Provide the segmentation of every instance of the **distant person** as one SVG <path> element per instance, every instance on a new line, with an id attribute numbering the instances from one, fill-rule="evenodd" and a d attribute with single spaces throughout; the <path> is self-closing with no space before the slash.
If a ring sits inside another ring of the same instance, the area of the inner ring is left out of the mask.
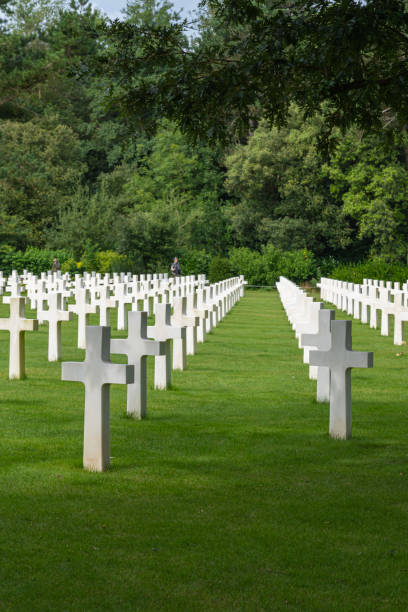
<path id="1" fill-rule="evenodd" d="M 181 274 L 181 267 L 177 257 L 175 257 L 173 262 L 171 266 L 171 272 L 173 276 L 173 277 L 180 276 Z"/>
<path id="2" fill-rule="evenodd" d="M 61 268 L 60 263 L 57 258 L 54 258 L 53 261 L 52 267 L 51 271 L 54 273 L 58 272 L 60 269 Z"/>

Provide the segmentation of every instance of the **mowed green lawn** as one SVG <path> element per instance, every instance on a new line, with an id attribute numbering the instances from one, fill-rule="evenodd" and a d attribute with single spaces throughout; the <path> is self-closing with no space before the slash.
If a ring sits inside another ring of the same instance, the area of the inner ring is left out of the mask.
<path id="1" fill-rule="evenodd" d="M 0 332 L 0 488 L 0 610 L 77 611 L 337 610 L 407 610 L 408 602 L 408 350 L 355 321 L 352 327 L 355 350 L 374 350 L 375 368 L 353 372 L 353 440 L 337 441 L 328 438 L 329 405 L 315 403 L 315 390 L 276 292 L 248 292 L 189 360 L 188 371 L 174 374 L 172 390 L 154 392 L 149 376 L 148 419 L 137 422 L 125 417 L 125 387 L 111 387 L 111 470 L 99 475 L 82 470 L 83 385 L 60 381 L 61 365 L 47 363 L 47 327 L 26 335 L 27 380 L 8 382 L 8 334 Z M 82 360 L 84 353 L 76 347 L 76 323 L 63 324 L 63 360 Z M 1 305 L 0 314 L 5 317 L 9 308 Z"/>

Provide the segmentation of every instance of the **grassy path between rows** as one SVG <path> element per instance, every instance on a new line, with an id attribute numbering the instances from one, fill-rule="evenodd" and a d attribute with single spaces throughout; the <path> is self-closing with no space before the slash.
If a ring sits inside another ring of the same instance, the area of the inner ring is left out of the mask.
<path id="1" fill-rule="evenodd" d="M 60 611 L 147 611 L 404 610 L 408 609 L 408 351 L 357 322 L 352 325 L 355 350 L 374 350 L 375 368 L 353 372 L 353 440 L 333 441 L 328 436 L 328 405 L 315 403 L 315 382 L 308 380 L 308 370 L 275 292 L 251 292 L 234 308 L 189 361 L 188 372 L 174 374 L 173 388 L 166 392 L 154 391 L 149 376 L 149 417 L 142 422 L 126 419 L 124 387 L 111 387 L 111 440 L 112 470 L 101 475 L 82 471 L 83 385 L 60 381 L 60 364 L 47 363 L 47 327 L 27 335 L 27 380 L 7 381 L 8 334 L 0 332 L 0 610 Z M 76 349 L 76 323 L 63 324 L 63 360 L 81 360 L 84 352 Z M 8 307 L 0 306 L 0 316 L 6 316 Z"/>

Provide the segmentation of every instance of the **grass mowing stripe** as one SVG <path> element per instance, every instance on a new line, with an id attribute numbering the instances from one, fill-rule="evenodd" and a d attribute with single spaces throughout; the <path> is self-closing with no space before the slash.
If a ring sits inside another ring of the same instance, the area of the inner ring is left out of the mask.
<path id="1" fill-rule="evenodd" d="M 275 292 L 249 292 L 199 348 L 185 373 L 174 373 L 172 389 L 165 392 L 152 389 L 152 358 L 149 362 L 148 418 L 140 423 L 125 417 L 125 387 L 111 386 L 111 439 L 112 469 L 104 474 L 91 474 L 81 470 L 84 393 L 82 384 L 60 382 L 60 364 L 48 364 L 46 325 L 37 333 L 27 334 L 27 381 L 7 381 L 7 334 L 0 332 L 1 418 L 0 511 L 0 610 L 183 610 L 405 610 L 408 597 L 407 513 L 408 500 L 406 356 L 396 358 L 396 353 L 405 351 L 361 324 L 353 323 L 353 349 L 375 351 L 375 369 L 353 373 L 353 440 L 334 441 L 328 437 L 328 405 L 315 403 L 315 382 L 308 380 L 308 370 Z M 76 349 L 76 322 L 63 324 L 63 360 L 83 360 L 83 351 Z M 112 336 L 125 336 L 113 330 Z"/>

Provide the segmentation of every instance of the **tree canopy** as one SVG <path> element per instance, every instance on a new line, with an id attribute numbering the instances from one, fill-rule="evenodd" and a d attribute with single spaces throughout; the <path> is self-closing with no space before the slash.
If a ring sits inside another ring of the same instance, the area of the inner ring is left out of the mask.
<path id="1" fill-rule="evenodd" d="M 404 0 L 207 0 L 208 16 L 201 23 L 200 35 L 189 44 L 183 43 L 183 23 L 177 20 L 167 25 L 156 21 L 142 24 L 116 21 L 106 29 L 113 46 L 102 60 L 103 71 L 110 77 L 110 101 L 138 125 L 153 129 L 158 117 L 164 116 L 176 122 L 182 130 L 194 136 L 225 140 L 233 133 L 244 137 L 262 115 L 273 125 L 281 126 L 286 122 L 290 105 L 295 103 L 306 116 L 323 113 L 322 133 L 328 140 L 333 126 L 344 128 L 356 125 L 365 131 L 373 131 L 387 126 L 398 130 L 408 122 L 408 14 Z"/>
<path id="2" fill-rule="evenodd" d="M 291 273 L 302 265 L 316 269 L 317 262 L 360 259 L 377 255 L 398 262 L 407 258 L 408 220 L 408 149 L 406 113 L 406 5 L 395 0 L 289 2 L 230 0 L 209 3 L 196 19 L 196 37 L 167 0 L 129 0 L 121 21 L 110 22 L 87 0 L 0 0 L 0 251 L 27 247 L 65 249 L 76 260 L 92 262 L 100 250 L 142 272 L 166 268 L 174 255 L 204 271 L 212 258 L 223 271 L 242 267 L 270 270 L 262 278 L 271 283 L 279 261 L 285 260 Z M 333 146 L 321 147 L 322 136 Z"/>

